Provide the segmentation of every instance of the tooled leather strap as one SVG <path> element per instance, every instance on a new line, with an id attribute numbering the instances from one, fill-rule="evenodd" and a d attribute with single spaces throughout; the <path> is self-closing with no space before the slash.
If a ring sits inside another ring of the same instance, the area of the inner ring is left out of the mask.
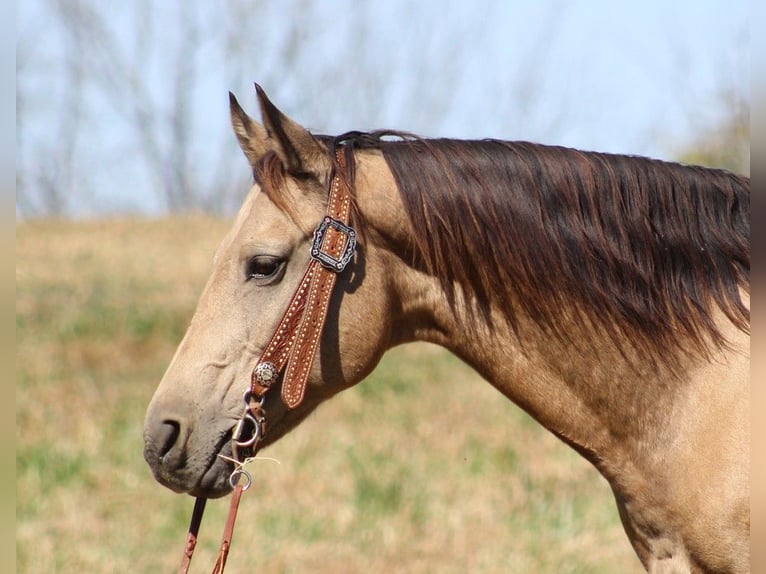
<path id="1" fill-rule="evenodd" d="M 245 489 L 242 484 L 237 484 L 234 488 L 232 495 L 232 500 L 230 504 L 230 508 L 224 530 L 217 560 L 211 574 L 223 574 L 231 544 L 239 503 L 242 495 Z"/>
<path id="2" fill-rule="evenodd" d="M 353 255 L 356 243 L 356 232 L 348 225 L 350 216 L 350 193 L 338 169 L 335 169 L 331 184 L 326 215 L 315 231 L 311 251 L 311 261 L 274 333 L 254 369 L 251 378 L 251 394 L 261 397 L 277 380 L 281 372 L 285 370 L 282 386 L 282 400 L 291 409 L 297 407 L 304 397 L 307 380 L 317 351 L 327 314 L 329 303 L 337 278 Z M 336 150 L 337 168 L 345 169 L 345 159 L 342 147 Z"/>

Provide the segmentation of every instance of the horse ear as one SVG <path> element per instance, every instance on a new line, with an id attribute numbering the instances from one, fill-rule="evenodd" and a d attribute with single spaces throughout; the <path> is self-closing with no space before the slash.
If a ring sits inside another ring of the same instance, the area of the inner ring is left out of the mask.
<path id="1" fill-rule="evenodd" d="M 229 92 L 230 112 L 230 117 L 232 126 L 240 146 L 252 167 L 256 161 L 270 149 L 267 144 L 268 134 L 265 128 L 247 115 L 240 105 L 233 93 Z"/>
<path id="2" fill-rule="evenodd" d="M 258 99 L 266 132 L 269 139 L 270 148 L 277 153 L 289 173 L 298 174 L 312 173 L 317 174 L 330 166 L 326 148 L 307 130 L 283 114 L 268 98 L 260 85 L 255 84 Z"/>

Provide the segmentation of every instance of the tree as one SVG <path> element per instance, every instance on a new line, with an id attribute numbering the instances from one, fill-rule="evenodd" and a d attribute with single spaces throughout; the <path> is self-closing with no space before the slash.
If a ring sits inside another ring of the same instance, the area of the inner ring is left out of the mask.
<path id="1" fill-rule="evenodd" d="M 683 162 L 727 169 L 737 173 L 750 175 L 750 49 L 749 28 L 745 27 L 739 31 L 735 45 L 723 50 L 718 61 L 714 62 L 719 88 L 713 99 L 712 104 L 703 109 L 690 109 L 690 123 L 698 127 L 689 143 L 679 147 L 678 159 Z M 707 109 L 724 112 L 711 120 Z"/>
<path id="2" fill-rule="evenodd" d="M 498 0 L 477 11 L 457 3 L 443 10 L 444 25 L 435 25 L 433 5 L 403 2 L 367 3 L 339 0 L 331 9 L 322 0 L 233 0 L 221 3 L 186 0 L 110 2 L 95 0 L 30 0 L 18 6 L 22 24 L 17 26 L 17 212 L 23 215 L 76 215 L 130 210 L 157 213 L 197 210 L 229 214 L 240 204 L 249 177 L 228 126 L 226 90 L 236 91 L 246 104 L 257 80 L 280 107 L 316 133 L 341 133 L 350 129 L 399 128 L 426 135 L 456 137 L 504 137 L 561 143 L 562 135 L 588 112 L 577 109 L 551 80 L 561 75 L 556 50 L 567 49 L 550 41 L 565 32 L 572 13 L 561 0 L 535 5 L 532 19 L 516 19 L 516 37 L 503 26 L 519 11 Z M 741 157 L 744 150 L 729 143 L 730 138 L 748 139 L 747 109 L 728 127 L 699 132 L 706 145 L 682 149 L 683 160 L 710 163 L 724 152 Z M 536 32 L 524 41 L 516 39 L 520 28 Z M 749 102 L 733 99 L 732 110 Z M 741 170 L 731 157 L 724 165 Z"/>
<path id="3" fill-rule="evenodd" d="M 721 97 L 723 104 L 728 112 L 722 121 L 718 124 L 703 130 L 695 137 L 695 141 L 680 152 L 679 160 L 683 162 L 727 169 L 737 173 L 750 175 L 750 106 L 749 97 L 740 91 L 734 90 L 726 90 Z"/>

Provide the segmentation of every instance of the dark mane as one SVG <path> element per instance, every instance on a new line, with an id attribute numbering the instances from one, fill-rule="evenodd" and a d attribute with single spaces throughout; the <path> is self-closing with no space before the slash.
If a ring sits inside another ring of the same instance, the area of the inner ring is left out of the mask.
<path id="1" fill-rule="evenodd" d="M 522 142 L 421 139 L 404 134 L 380 132 L 368 134 L 353 133 L 337 138 L 357 148 L 381 149 L 395 179 L 411 224 L 418 263 L 439 279 L 452 303 L 455 299 L 455 285 L 460 285 L 481 313 L 496 305 L 515 329 L 522 312 L 553 335 L 568 338 L 561 321 L 563 310 L 571 318 L 607 332 L 622 350 L 627 340 L 640 353 L 656 360 L 692 348 L 707 353 L 710 343 L 719 347 L 727 344 L 712 317 L 717 307 L 739 328 L 749 332 L 749 311 L 740 298 L 739 288 L 750 291 L 749 178 L 722 171 L 630 156 L 588 152 Z"/>

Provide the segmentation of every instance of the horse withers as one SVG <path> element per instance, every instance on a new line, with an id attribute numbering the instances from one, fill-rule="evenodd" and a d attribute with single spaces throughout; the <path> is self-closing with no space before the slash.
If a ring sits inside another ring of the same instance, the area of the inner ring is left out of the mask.
<path id="1" fill-rule="evenodd" d="M 624 528 L 641 561 L 649 572 L 747 572 L 749 568 L 749 178 L 714 169 L 520 142 L 423 139 L 397 132 L 348 133 L 338 137 L 315 136 L 282 114 L 258 87 L 263 124 L 250 119 L 232 96 L 231 119 L 238 141 L 253 170 L 254 184 L 216 255 L 214 267 L 190 325 L 149 406 L 145 423 L 145 457 L 158 481 L 177 492 L 212 498 L 229 493 L 232 463 L 217 455 L 231 456 L 232 429 L 242 412 L 242 391 L 257 388 L 253 372 L 284 324 L 299 327 L 299 319 L 287 321 L 291 303 L 305 285 L 316 247 L 315 230 L 327 216 L 330 187 L 338 178 L 348 190 L 350 225 L 356 229 L 359 245 L 326 298 L 326 325 L 315 331 L 316 349 L 301 355 L 305 382 L 286 380 L 284 361 L 263 371 L 276 387 L 303 385 L 299 401 L 281 400 L 279 392 L 264 393 L 261 401 L 269 419 L 260 445 L 269 445 L 298 425 L 317 405 L 368 376 L 388 348 L 415 340 L 441 344 L 472 366 L 490 383 L 593 464 L 611 485 Z"/>

